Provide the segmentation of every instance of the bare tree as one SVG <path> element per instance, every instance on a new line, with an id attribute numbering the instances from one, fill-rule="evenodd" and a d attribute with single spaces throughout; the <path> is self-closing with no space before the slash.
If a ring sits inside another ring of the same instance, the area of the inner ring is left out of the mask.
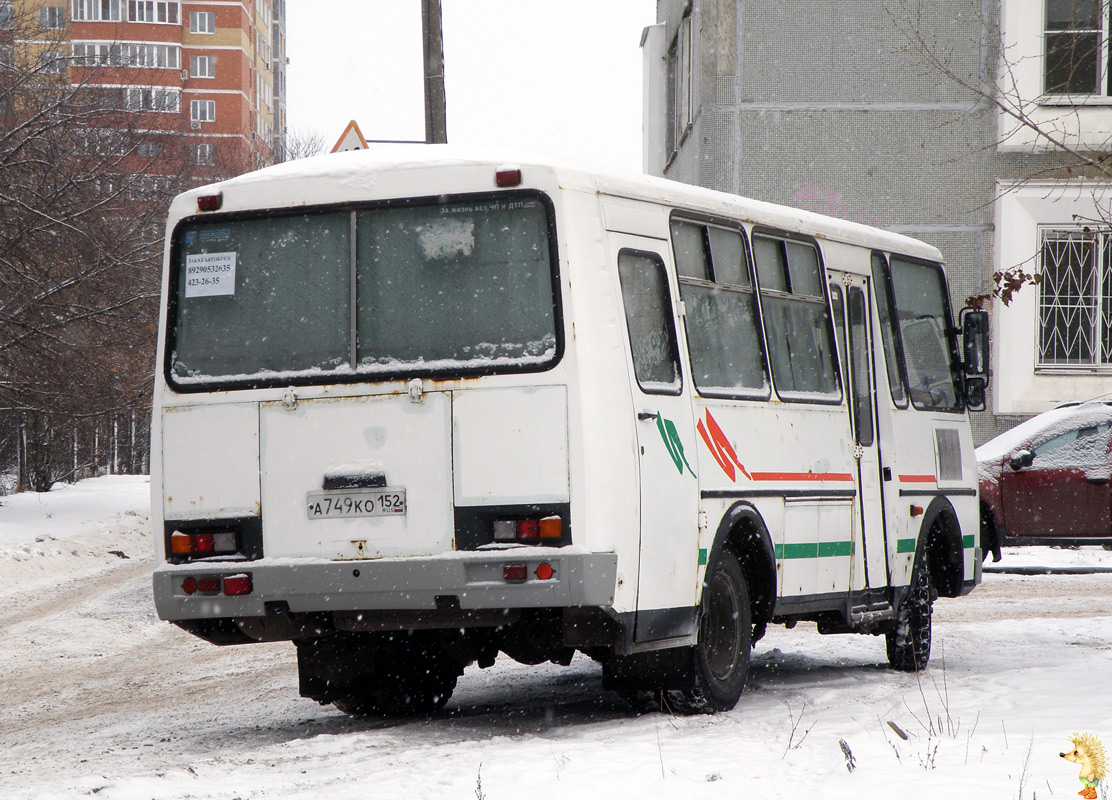
<path id="1" fill-rule="evenodd" d="M 143 83 L 141 69 L 129 69 L 126 50 L 109 48 L 111 63 L 78 58 L 57 31 L 42 30 L 32 6 L 0 4 L 0 87 L 0 473 L 18 464 L 18 482 L 25 488 L 44 490 L 56 481 L 103 471 L 143 471 L 157 318 L 164 211 L 171 197 L 185 186 L 255 166 L 215 162 L 198 175 L 194 146 L 165 122 L 182 116 L 164 113 L 181 100 Z M 99 72 L 110 68 L 115 89 L 98 86 Z"/>
<path id="2" fill-rule="evenodd" d="M 292 130 L 287 137 L 282 160 L 287 161 L 297 160 L 317 155 L 326 152 L 328 146 L 327 141 L 323 133 L 316 129 Z"/>

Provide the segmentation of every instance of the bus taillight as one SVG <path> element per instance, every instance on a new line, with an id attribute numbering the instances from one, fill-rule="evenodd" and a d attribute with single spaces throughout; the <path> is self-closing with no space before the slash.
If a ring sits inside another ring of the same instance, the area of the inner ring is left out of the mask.
<path id="1" fill-rule="evenodd" d="M 234 532 L 228 531 L 208 531 L 193 533 L 187 533 L 180 531 L 174 531 L 170 537 L 170 551 L 172 555 L 182 557 L 201 557 L 233 554 L 237 552 L 236 536 Z"/>
<path id="2" fill-rule="evenodd" d="M 550 516 L 542 518 L 511 520 L 494 520 L 493 525 L 494 541 L 499 542 L 544 543 L 551 544 L 557 543 L 563 539 L 563 519 L 558 516 Z"/>

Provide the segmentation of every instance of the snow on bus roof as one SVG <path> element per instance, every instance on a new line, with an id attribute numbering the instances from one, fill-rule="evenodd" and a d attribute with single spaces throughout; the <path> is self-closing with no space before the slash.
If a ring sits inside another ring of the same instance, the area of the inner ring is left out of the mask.
<path id="1" fill-rule="evenodd" d="M 437 144 L 375 144 L 365 150 L 331 153 L 278 164 L 184 193 L 176 200 L 194 207 L 196 196 L 274 181 L 326 180 L 348 189 L 371 189 L 379 173 L 434 168 L 443 169 L 485 166 L 493 170 L 526 167 L 542 168 L 557 173 L 563 187 L 660 202 L 694 210 L 711 210 L 733 219 L 766 225 L 794 232 L 806 232 L 821 238 L 878 248 L 941 262 L 941 254 L 935 247 L 898 233 L 804 210 L 572 159 L 490 148 Z"/>

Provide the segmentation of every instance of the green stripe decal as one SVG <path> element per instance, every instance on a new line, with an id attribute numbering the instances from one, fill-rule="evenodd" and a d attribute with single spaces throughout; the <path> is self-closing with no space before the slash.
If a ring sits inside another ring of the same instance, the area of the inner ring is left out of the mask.
<path id="1" fill-rule="evenodd" d="M 975 537 L 974 535 L 967 535 L 963 537 L 963 547 L 966 549 L 972 549 L 976 546 Z"/>
<path id="2" fill-rule="evenodd" d="M 844 541 L 809 543 L 799 543 L 775 546 L 775 555 L 778 560 L 794 559 L 838 557 L 847 557 L 853 554 L 853 541 Z"/>
<path id="3" fill-rule="evenodd" d="M 897 542 L 897 553 L 915 553 L 917 542 L 917 538 L 911 538 L 909 539 L 899 539 Z"/>
<path id="4" fill-rule="evenodd" d="M 706 566 L 708 562 L 708 551 L 704 548 L 700 548 L 698 552 L 698 564 L 701 566 Z"/>

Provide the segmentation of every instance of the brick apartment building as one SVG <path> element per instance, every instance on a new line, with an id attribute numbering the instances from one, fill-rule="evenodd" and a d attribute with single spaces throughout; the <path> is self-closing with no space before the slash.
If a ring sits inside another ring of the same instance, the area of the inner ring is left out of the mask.
<path id="1" fill-rule="evenodd" d="M 38 57 L 40 69 L 101 96 L 103 101 L 139 115 L 148 131 L 162 132 L 187 146 L 161 148 L 155 135 L 146 147 L 149 171 L 177 174 L 181 165 L 157 160 L 164 149 L 167 159 L 187 158 L 197 175 L 238 173 L 282 160 L 286 133 L 285 80 L 285 0 L 251 0 L 207 2 L 188 0 L 0 0 L 0 32 L 9 31 L 9 44 L 0 43 L 0 61 Z"/>
<path id="2" fill-rule="evenodd" d="M 994 302 L 991 412 L 974 415 L 974 437 L 981 442 L 1026 417 L 1064 403 L 1112 394 L 1112 187 L 1107 170 L 1089 168 L 1016 122 L 996 101 L 1050 131 L 1076 151 L 1104 157 L 1112 151 L 1112 8 L 1106 3 L 1083 0 L 657 0 L 657 25 L 646 29 L 642 42 L 645 70 L 645 172 L 867 223 L 922 239 L 938 247 L 946 257 L 955 308 L 986 289 L 994 272 L 1015 268 L 1042 274 L 1041 285 L 1022 288 L 1008 306 Z M 941 59 L 932 65 L 927 50 Z"/>

